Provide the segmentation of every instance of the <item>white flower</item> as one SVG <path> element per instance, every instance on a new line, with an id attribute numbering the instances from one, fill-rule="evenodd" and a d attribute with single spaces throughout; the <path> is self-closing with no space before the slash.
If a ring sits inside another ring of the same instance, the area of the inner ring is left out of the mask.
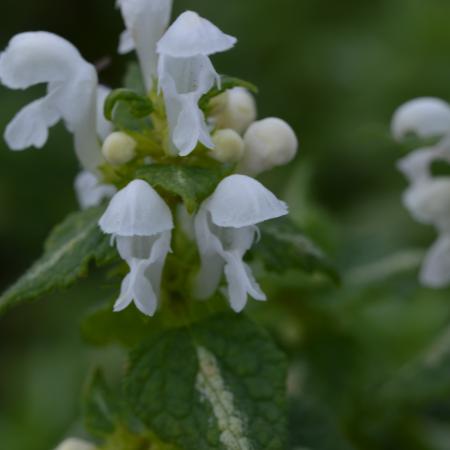
<path id="1" fill-rule="evenodd" d="M 99 225 L 103 232 L 112 236 L 116 243 L 119 254 L 126 261 L 130 268 L 130 272 L 123 281 L 120 295 L 114 307 L 114 311 L 121 311 L 134 301 L 138 309 L 146 315 L 153 316 L 157 308 L 162 271 L 166 257 L 170 250 L 171 232 L 173 225 L 172 215 L 169 208 L 153 188 L 142 180 L 134 180 L 114 196 L 104 214 L 99 221 Z"/>
<path id="2" fill-rule="evenodd" d="M 243 134 L 247 129 L 257 118 L 257 109 L 255 100 L 252 94 L 245 89 L 240 87 L 236 87 L 225 92 L 212 100 L 213 111 L 210 120 L 219 128 L 230 128 L 234 130 L 239 134 Z"/>
<path id="3" fill-rule="evenodd" d="M 204 115 L 198 106 L 199 99 L 212 88 L 220 80 L 209 58 L 212 54 L 227 50 L 236 43 L 236 39 L 223 33 L 211 23 L 194 12 L 188 11 L 178 17 L 158 43 L 157 50 L 160 57 L 158 64 L 158 75 L 159 83 L 164 95 L 170 130 L 170 136 L 174 151 L 182 156 L 187 155 L 193 151 L 199 141 L 208 148 L 213 147 Z"/>
<path id="4" fill-rule="evenodd" d="M 210 154 L 213 158 L 220 162 L 227 163 L 225 162 L 233 163 L 238 162 L 242 157 L 244 153 L 244 142 L 240 135 L 234 129 L 222 129 L 215 132 L 212 138 L 213 139 L 214 147 Z"/>
<path id="5" fill-rule="evenodd" d="M 75 438 L 69 438 L 62 442 L 55 450 L 95 450 L 95 446 L 88 442 Z"/>
<path id="6" fill-rule="evenodd" d="M 113 165 L 120 165 L 125 164 L 130 161 L 135 157 L 137 144 L 135 140 L 124 132 L 117 131 L 110 134 L 105 140 L 102 147 L 102 151 L 103 155 L 108 162 Z"/>
<path id="7" fill-rule="evenodd" d="M 172 0 L 117 0 L 117 4 L 120 8 L 126 25 L 126 29 L 121 36 L 119 48 L 119 53 L 127 53 L 136 49 L 140 64 L 146 88 L 150 91 L 157 74 L 157 64 L 158 56 L 156 50 L 157 43 L 163 34 L 169 23 L 172 7 Z"/>
<path id="8" fill-rule="evenodd" d="M 450 132 L 450 105 L 446 102 L 437 98 L 424 97 L 409 101 L 396 110 L 392 122 L 392 132 L 395 138 L 400 141 L 410 133 L 414 133 L 421 138 L 427 138 L 448 135 Z"/>
<path id="9" fill-rule="evenodd" d="M 111 91 L 111 89 L 103 85 L 99 85 L 97 91 L 97 133 L 101 140 L 103 141 L 109 134 L 113 132 L 113 124 L 105 118 L 104 111 L 104 104 L 107 98 Z"/>
<path id="10" fill-rule="evenodd" d="M 243 158 L 240 167 L 240 171 L 249 175 L 257 175 L 274 167 L 286 164 L 294 158 L 298 149 L 298 140 L 293 130 L 287 123 L 280 119 L 276 118 L 268 118 L 263 120 L 253 123 L 248 129 L 244 136 L 245 149 Z"/>
<path id="11" fill-rule="evenodd" d="M 423 285 L 434 288 L 440 288 L 444 287 L 450 283 L 450 233 L 443 233 L 429 251 L 423 264 L 420 276 L 420 280 Z"/>
<path id="12" fill-rule="evenodd" d="M 224 272 L 228 285 L 227 296 L 233 310 L 240 312 L 246 306 L 247 294 L 257 300 L 266 301 L 266 297 L 255 280 L 248 265 L 243 260 L 244 255 L 251 247 L 258 233 L 256 225 L 264 221 L 286 215 L 288 211 L 286 204 L 277 199 L 274 195 L 258 182 L 250 177 L 239 175 L 231 175 L 221 182 L 212 196 L 203 203 L 195 219 L 195 230 L 197 243 L 201 259 L 201 269 L 196 280 L 195 293 L 198 298 L 209 298 L 217 288 Z"/>
<path id="13" fill-rule="evenodd" d="M 7 48 L 0 56 L 0 79 L 3 84 L 12 89 L 24 89 L 40 83 L 47 83 L 47 95 L 29 104 L 18 113 L 6 129 L 5 139 L 12 150 L 21 150 L 31 146 L 41 148 L 48 139 L 48 129 L 62 119 L 67 127 L 74 135 L 76 153 L 83 167 L 93 172 L 102 160 L 96 127 L 97 109 L 97 76 L 95 68 L 83 59 L 76 48 L 62 38 L 50 33 L 42 32 L 30 32 L 17 35 L 11 39 Z"/>
<path id="14" fill-rule="evenodd" d="M 82 171 L 77 176 L 75 180 L 74 186 L 78 202 L 82 210 L 92 207 L 100 205 L 103 200 L 111 198 L 117 191 L 114 185 L 101 184 L 96 175 L 88 171 Z"/>

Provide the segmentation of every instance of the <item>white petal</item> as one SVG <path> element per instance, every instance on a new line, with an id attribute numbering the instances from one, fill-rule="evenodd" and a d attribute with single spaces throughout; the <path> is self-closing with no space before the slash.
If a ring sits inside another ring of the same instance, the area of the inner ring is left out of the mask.
<path id="1" fill-rule="evenodd" d="M 129 51 L 134 48 L 136 48 L 146 88 L 150 90 L 152 86 L 152 80 L 156 77 L 157 69 L 157 57 L 156 46 L 158 41 L 163 34 L 169 23 L 172 6 L 172 0 L 119 0 L 118 5 L 121 9 L 127 29 L 126 33 L 122 34 L 119 50 L 122 53 Z"/>
<path id="2" fill-rule="evenodd" d="M 147 182 L 140 180 L 134 180 L 114 196 L 104 214 L 99 221 L 99 226 L 105 233 L 120 236 L 152 236 L 173 229 L 173 224 L 172 215 L 170 209 L 154 189 Z"/>
<path id="3" fill-rule="evenodd" d="M 392 133 L 397 140 L 402 140 L 408 133 L 414 133 L 423 138 L 448 135 L 450 132 L 450 105 L 446 102 L 437 98 L 427 97 L 423 97 L 408 102 L 401 106 L 395 113 L 392 122 Z"/>
<path id="4" fill-rule="evenodd" d="M 158 53 L 169 55 L 175 57 L 190 57 L 196 55 L 209 55 L 227 50 L 234 46 L 237 41 L 234 37 L 225 34 L 209 21 L 200 17 L 197 13 L 191 11 L 187 11 L 180 15 L 167 31 L 159 42 L 157 47 Z"/>
<path id="5" fill-rule="evenodd" d="M 448 229 L 450 232 L 450 179 L 442 177 L 436 177 L 425 183 L 414 185 L 404 194 L 404 203 L 411 213 L 418 221 L 429 224 L 433 224 L 442 230 Z"/>
<path id="6" fill-rule="evenodd" d="M 288 209 L 286 204 L 278 199 L 260 183 L 254 179 L 243 175 L 231 175 L 223 180 L 217 187 L 215 192 L 207 201 L 206 207 L 210 212 L 213 221 L 217 226 L 238 228 L 257 224 L 261 222 L 283 216 L 288 214 Z"/>
<path id="7" fill-rule="evenodd" d="M 78 174 L 75 180 L 74 186 L 78 201 L 81 208 L 84 209 L 100 205 L 103 200 L 113 197 L 117 190 L 113 185 L 100 184 L 97 178 L 93 173 L 87 171 L 83 171 Z"/>
<path id="8" fill-rule="evenodd" d="M 13 150 L 22 150 L 31 147 L 42 148 L 48 139 L 48 129 L 57 123 L 61 118 L 59 112 L 55 109 L 53 104 L 48 100 L 48 96 L 33 102 L 24 107 L 13 119 L 8 125 L 5 132 L 5 139 L 9 147 Z"/>
<path id="9" fill-rule="evenodd" d="M 227 254 L 227 264 L 225 268 L 225 275 L 227 279 L 228 287 L 228 299 L 233 310 L 240 313 L 246 305 L 247 301 L 247 293 L 257 300 L 265 301 L 266 297 L 254 279 L 250 269 L 242 260 L 239 255 L 229 251 Z"/>
<path id="10" fill-rule="evenodd" d="M 104 141 L 113 131 L 113 127 L 112 123 L 105 118 L 104 111 L 104 104 L 107 97 L 111 91 L 111 89 L 103 85 L 99 85 L 97 91 L 97 133 L 100 138 Z"/>
<path id="11" fill-rule="evenodd" d="M 48 83 L 48 95 L 43 100 L 45 104 L 45 117 L 40 119 L 33 118 L 31 125 L 26 125 L 23 120 L 11 125 L 17 135 L 19 122 L 23 127 L 23 133 L 27 136 L 29 141 L 42 143 L 45 136 L 45 124 L 54 125 L 57 115 L 64 120 L 66 126 L 75 136 L 75 145 L 77 154 L 84 168 L 93 171 L 102 161 L 96 128 L 97 76 L 95 68 L 84 60 L 74 46 L 65 40 L 51 33 L 40 32 L 20 33 L 12 39 L 7 48 L 0 56 L 0 79 L 3 84 L 14 89 L 24 89 L 30 86 L 41 83 Z M 27 111 L 27 117 L 31 119 L 36 110 L 36 102 L 32 108 Z M 20 141 L 16 139 L 15 147 Z M 24 138 L 23 143 L 28 142 Z"/>
<path id="12" fill-rule="evenodd" d="M 211 297 L 218 287 L 223 273 L 225 262 L 223 256 L 223 247 L 219 239 L 212 233 L 208 219 L 208 212 L 202 207 L 195 217 L 195 231 L 196 239 L 201 260 L 201 267 L 195 281 L 194 290 L 194 296 L 201 299 L 205 299 Z"/>
<path id="13" fill-rule="evenodd" d="M 95 446 L 92 444 L 86 441 L 80 439 L 74 438 L 69 438 L 62 442 L 55 450 L 95 450 Z"/>
<path id="14" fill-rule="evenodd" d="M 442 235 L 432 247 L 429 252 L 423 265 L 420 277 L 422 283 L 427 286 L 435 288 L 439 288 L 447 286 L 450 282 L 450 235 Z"/>
<path id="15" fill-rule="evenodd" d="M 442 149 L 435 147 L 437 148 L 426 148 L 417 150 L 409 154 L 405 157 L 401 159 L 397 165 L 399 169 L 408 179 L 412 183 L 417 183 L 427 181 L 431 176 L 431 172 L 430 170 L 432 162 L 442 157 Z"/>
<path id="16" fill-rule="evenodd" d="M 131 33 L 129 30 L 125 30 L 121 33 L 120 37 L 118 51 L 121 54 L 126 54 L 134 50 L 135 48 L 135 44 Z"/>

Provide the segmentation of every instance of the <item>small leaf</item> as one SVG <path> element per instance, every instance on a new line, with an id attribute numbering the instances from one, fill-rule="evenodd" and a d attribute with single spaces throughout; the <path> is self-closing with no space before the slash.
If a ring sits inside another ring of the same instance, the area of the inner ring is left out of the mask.
<path id="1" fill-rule="evenodd" d="M 119 400 L 107 385 L 103 374 L 100 370 L 96 370 L 90 380 L 84 396 L 83 407 L 83 412 L 86 430 L 96 437 L 103 438 L 114 432 L 117 426 L 121 408 Z"/>
<path id="2" fill-rule="evenodd" d="M 178 329 L 158 335 L 132 354 L 130 369 L 125 381 L 125 395 L 128 405 L 147 428 L 165 442 L 186 450 L 284 450 L 287 433 L 285 395 L 286 364 L 284 355 L 277 349 L 268 335 L 245 317 L 227 314 L 219 316 L 194 326 L 190 329 Z"/>
<path id="3" fill-rule="evenodd" d="M 209 168 L 179 165 L 158 165 L 154 164 L 143 168 L 137 171 L 136 178 L 142 179 L 146 181 L 156 189 L 162 189 L 165 193 L 182 198 L 187 210 L 191 213 L 195 212 L 203 200 L 204 200 L 213 193 L 217 185 L 226 174 L 227 170 L 222 165 L 213 166 Z"/>
<path id="4" fill-rule="evenodd" d="M 149 117 L 153 110 L 153 104 L 148 97 L 139 94 L 129 89 L 122 88 L 112 91 L 105 100 L 104 109 L 104 114 L 106 118 L 114 123 L 118 129 L 125 131 L 138 131 L 150 128 L 151 124 Z"/>
<path id="5" fill-rule="evenodd" d="M 128 66 L 124 77 L 123 84 L 126 88 L 131 90 L 141 95 L 145 95 L 146 91 L 143 80 L 142 76 L 142 72 L 137 62 L 131 62 Z"/>
<path id="6" fill-rule="evenodd" d="M 335 283 L 339 284 L 340 280 L 339 275 L 334 267 L 319 249 L 303 233 L 288 217 L 265 223 L 260 226 L 261 236 L 261 240 L 253 247 L 252 252 L 253 256 L 261 260 L 264 264 L 267 270 L 280 273 L 295 269 L 311 273 L 319 272 L 324 274 L 331 278 Z"/>
<path id="7" fill-rule="evenodd" d="M 214 87 L 208 92 L 202 96 L 199 102 L 199 107 L 203 110 L 207 110 L 208 106 L 211 99 L 221 94 L 230 89 L 237 87 L 242 87 L 255 94 L 259 93 L 258 92 L 258 88 L 250 82 L 236 78 L 223 75 L 222 74 L 220 88 L 216 86 Z"/>
<path id="8" fill-rule="evenodd" d="M 54 229 L 46 242 L 43 256 L 11 287 L 0 297 L 0 313 L 20 303 L 31 300 L 48 293 L 57 288 L 67 287 L 80 277 L 87 274 L 89 263 L 94 260 L 97 265 L 107 264 L 113 260 L 116 254 L 109 243 L 109 238 L 100 231 L 97 223 L 104 209 L 102 206 L 71 214 L 65 221 Z"/>

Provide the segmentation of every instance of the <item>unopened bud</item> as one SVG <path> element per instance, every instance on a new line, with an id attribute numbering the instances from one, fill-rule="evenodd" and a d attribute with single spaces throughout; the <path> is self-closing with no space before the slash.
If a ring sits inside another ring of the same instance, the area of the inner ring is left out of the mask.
<path id="1" fill-rule="evenodd" d="M 240 87 L 236 87 L 227 91 L 223 94 L 215 99 L 214 98 L 212 118 L 215 124 L 219 128 L 229 128 L 234 130 L 240 134 L 244 133 L 251 123 L 255 121 L 257 116 L 257 109 L 255 100 L 251 93 L 245 89 Z"/>
<path id="2" fill-rule="evenodd" d="M 95 450 L 95 447 L 90 443 L 79 439 L 73 438 L 69 438 L 62 442 L 55 450 Z"/>
<path id="3" fill-rule="evenodd" d="M 113 165 L 120 165 L 125 164 L 130 161 L 135 157 L 136 141 L 125 133 L 121 132 L 112 132 L 106 139 L 103 144 L 102 151 L 103 155 L 108 162 Z"/>
<path id="4" fill-rule="evenodd" d="M 212 139 L 215 147 L 210 154 L 214 159 L 224 163 L 228 162 L 231 163 L 238 162 L 242 157 L 244 153 L 244 142 L 241 136 L 235 131 L 231 129 L 222 129 L 224 130 L 219 130 L 213 135 Z"/>
<path id="5" fill-rule="evenodd" d="M 251 124 L 244 137 L 245 148 L 243 157 L 240 168 L 242 172 L 251 175 L 257 175 L 274 167 L 286 164 L 294 158 L 298 149 L 298 140 L 292 128 L 283 120 L 276 118 L 268 118 Z"/>

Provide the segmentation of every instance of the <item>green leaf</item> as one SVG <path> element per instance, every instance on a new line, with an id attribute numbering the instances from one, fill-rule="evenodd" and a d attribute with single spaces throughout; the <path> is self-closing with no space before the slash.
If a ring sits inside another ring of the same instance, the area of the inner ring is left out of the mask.
<path id="1" fill-rule="evenodd" d="M 286 364 L 284 355 L 279 351 L 265 332 L 243 316 L 225 314 L 195 325 L 189 329 L 178 329 L 158 335 L 132 354 L 130 368 L 125 380 L 125 396 L 129 406 L 146 427 L 164 441 L 186 450 L 285 450 L 287 431 L 285 393 Z"/>
<path id="2" fill-rule="evenodd" d="M 95 261 L 97 265 L 103 265 L 112 261 L 116 254 L 110 245 L 108 236 L 104 235 L 100 230 L 97 223 L 104 210 L 103 206 L 74 213 L 68 216 L 64 222 L 59 225 L 53 230 L 45 244 L 43 256 L 11 287 L 0 297 L 0 313 L 23 302 L 31 300 L 48 293 L 57 288 L 67 287 L 80 277 L 86 275 L 91 261 Z"/>
<path id="3" fill-rule="evenodd" d="M 199 102 L 199 106 L 202 110 L 206 110 L 208 108 L 210 100 L 215 97 L 221 94 L 230 89 L 237 87 L 242 87 L 255 94 L 259 93 L 258 92 L 258 88 L 253 84 L 247 81 L 232 77 L 222 75 L 220 88 L 216 86 L 214 87 L 208 92 L 202 96 Z"/>
<path id="4" fill-rule="evenodd" d="M 103 438 L 113 433 L 116 429 L 121 412 L 120 402 L 117 397 L 108 386 L 101 370 L 96 370 L 89 382 L 83 400 L 83 411 L 85 426 L 88 432 L 97 437 Z"/>
<path id="5" fill-rule="evenodd" d="M 264 223 L 260 226 L 261 236 L 260 242 L 255 245 L 252 250 L 252 255 L 263 262 L 267 270 L 279 273 L 283 273 L 289 270 L 295 269 L 310 273 L 321 273 L 331 278 L 335 283 L 339 284 L 340 278 L 335 268 L 319 249 L 315 245 L 289 218 L 284 218 Z"/>
<path id="6" fill-rule="evenodd" d="M 122 88 L 112 91 L 105 100 L 104 109 L 104 114 L 106 118 L 114 123 L 119 130 L 128 131 L 141 131 L 150 128 L 151 124 L 149 116 L 153 111 L 153 104 L 147 96 L 139 94 L 129 89 Z"/>
<path id="7" fill-rule="evenodd" d="M 136 178 L 142 179 L 146 181 L 156 189 L 162 189 L 163 193 L 181 197 L 188 211 L 191 213 L 195 212 L 201 202 L 213 193 L 217 185 L 227 173 L 228 169 L 220 165 L 215 165 L 211 167 L 199 167 L 179 165 L 159 165 L 155 164 L 144 167 L 136 172 Z"/>

